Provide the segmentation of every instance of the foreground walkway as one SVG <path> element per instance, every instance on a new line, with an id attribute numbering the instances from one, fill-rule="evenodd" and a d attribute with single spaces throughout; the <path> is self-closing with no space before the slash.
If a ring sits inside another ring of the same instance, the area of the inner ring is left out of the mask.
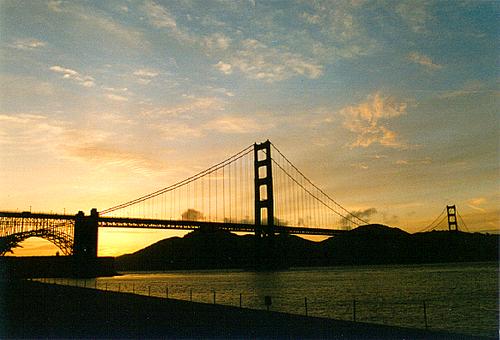
<path id="1" fill-rule="evenodd" d="M 0 324 L 0 338 L 187 338 L 199 337 L 220 338 L 311 338 L 374 339 L 470 339 L 471 337 L 451 334 L 350 322 L 272 312 L 190 302 L 74 287 L 54 285 L 28 281 L 0 282 L 0 313 L 2 317 Z"/>

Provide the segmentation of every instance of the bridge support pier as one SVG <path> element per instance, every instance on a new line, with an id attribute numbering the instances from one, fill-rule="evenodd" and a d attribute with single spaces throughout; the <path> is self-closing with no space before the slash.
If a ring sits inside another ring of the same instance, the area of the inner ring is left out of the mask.
<path id="1" fill-rule="evenodd" d="M 73 254 L 75 258 L 83 260 L 92 260 L 97 258 L 98 232 L 98 213 L 96 209 L 92 209 L 90 215 L 91 216 L 85 216 L 83 212 L 81 211 L 76 215 L 74 231 L 74 239 Z"/>

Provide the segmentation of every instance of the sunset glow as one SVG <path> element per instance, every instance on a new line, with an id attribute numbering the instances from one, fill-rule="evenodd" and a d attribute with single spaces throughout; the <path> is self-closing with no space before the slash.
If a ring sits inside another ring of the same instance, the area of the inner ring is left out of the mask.
<path id="1" fill-rule="evenodd" d="M 449 204 L 455 204 L 469 231 L 499 231 L 499 194 L 498 37 L 498 1 L 150 1 L 0 1 L 1 86 L 0 91 L 0 210 L 68 213 L 89 212 L 91 208 L 104 209 L 178 182 L 224 159 L 250 144 L 270 139 L 311 180 L 348 209 L 367 220 L 415 232 L 425 227 Z M 135 251 L 166 237 L 181 236 L 186 232 L 106 229 L 99 232 L 99 256 L 114 255 Z M 16 254 L 54 254 L 58 249 L 47 241 L 30 238 Z"/>

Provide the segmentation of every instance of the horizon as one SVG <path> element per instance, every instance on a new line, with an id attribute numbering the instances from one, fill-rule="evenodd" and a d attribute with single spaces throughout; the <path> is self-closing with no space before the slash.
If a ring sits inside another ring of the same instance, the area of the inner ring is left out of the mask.
<path id="1" fill-rule="evenodd" d="M 417 2 L 310 1 L 270 2 L 254 1 L 224 2 L 141 1 L 71 2 L 50 0 L 37 2 L 1 1 L 0 6 L 1 85 L 0 98 L 0 174 L 0 210 L 88 214 L 91 208 L 102 210 L 178 182 L 222 160 L 248 144 L 271 139 L 307 177 L 356 215 L 368 221 L 396 227 L 413 234 L 432 222 L 447 204 L 455 204 L 469 231 L 500 231 L 498 200 L 499 149 L 498 82 L 496 74 L 498 2 L 492 1 L 470 2 L 435 1 Z M 104 256 L 135 251 L 166 237 L 185 235 L 183 231 L 131 230 L 103 230 L 99 231 L 99 255 Z M 22 243 L 25 249 L 16 249 L 15 254 L 54 254 L 58 249 L 47 241 L 33 238 Z"/>

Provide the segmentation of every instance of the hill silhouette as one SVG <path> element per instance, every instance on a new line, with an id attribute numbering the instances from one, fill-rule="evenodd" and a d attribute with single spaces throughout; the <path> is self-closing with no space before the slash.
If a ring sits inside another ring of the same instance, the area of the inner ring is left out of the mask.
<path id="1" fill-rule="evenodd" d="M 410 234 L 400 229 L 377 224 L 373 224 L 359 227 L 343 234 L 320 242 L 314 242 L 293 235 L 281 234 L 270 240 L 259 241 L 252 235 L 237 235 L 223 230 L 196 230 L 182 237 L 175 237 L 162 240 L 134 253 L 116 257 L 116 266 L 118 270 L 160 270 L 185 269 L 254 268 L 263 263 L 267 263 L 274 267 L 303 266 L 375 264 L 394 264 L 473 261 L 498 261 L 499 235 L 488 235 L 473 233 L 439 231 L 423 233 Z"/>

